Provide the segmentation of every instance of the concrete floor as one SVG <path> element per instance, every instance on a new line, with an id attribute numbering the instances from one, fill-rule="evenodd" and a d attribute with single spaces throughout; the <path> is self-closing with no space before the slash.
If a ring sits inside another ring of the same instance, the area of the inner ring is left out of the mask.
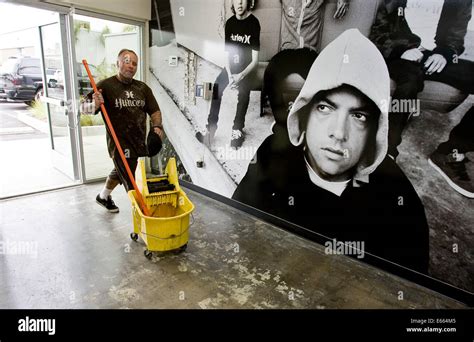
<path id="1" fill-rule="evenodd" d="M 323 247 L 268 224 L 228 206 L 191 191 L 186 191 L 196 206 L 188 250 L 180 255 L 172 254 L 158 255 L 149 260 L 143 256 L 144 244 L 132 242 L 128 236 L 132 229 L 130 204 L 122 187 L 114 193 L 114 199 L 122 211 L 118 214 L 109 214 L 95 203 L 94 199 L 103 184 L 92 184 L 7 200 L 0 202 L 0 242 L 4 242 L 0 253 L 0 308 L 463 308 L 462 304 L 432 291 L 346 257 L 326 255 Z M 12 248 L 21 244 L 33 243 L 27 254 L 20 255 Z M 399 291 L 403 291 L 403 300 L 399 300 Z"/>

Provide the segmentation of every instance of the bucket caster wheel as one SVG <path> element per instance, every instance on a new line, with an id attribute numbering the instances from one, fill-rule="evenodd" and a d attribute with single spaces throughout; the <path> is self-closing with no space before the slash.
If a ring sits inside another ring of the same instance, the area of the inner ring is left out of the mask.
<path id="1" fill-rule="evenodd" d="M 130 236 L 132 240 L 136 242 L 138 239 L 138 234 L 135 233 L 131 233 Z"/>
<path id="2" fill-rule="evenodd" d="M 187 244 L 185 244 L 179 248 L 179 252 L 184 252 L 187 248 Z"/>
<path id="3" fill-rule="evenodd" d="M 145 250 L 144 253 L 145 257 L 150 260 L 152 259 L 152 252 L 148 250 Z"/>

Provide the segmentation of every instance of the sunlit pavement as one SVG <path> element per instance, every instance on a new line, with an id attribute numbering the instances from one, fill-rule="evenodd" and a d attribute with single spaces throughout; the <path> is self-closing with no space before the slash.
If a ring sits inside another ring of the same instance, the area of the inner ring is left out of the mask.
<path id="1" fill-rule="evenodd" d="M 29 107 L 23 103 L 18 103 L 0 102 L 0 155 L 2 159 L 2 166 L 0 169 L 0 197 L 5 197 L 32 192 L 65 186 L 75 184 L 71 179 L 53 167 L 51 157 L 50 139 L 48 135 L 29 126 L 17 119 L 18 115 L 29 111 Z"/>

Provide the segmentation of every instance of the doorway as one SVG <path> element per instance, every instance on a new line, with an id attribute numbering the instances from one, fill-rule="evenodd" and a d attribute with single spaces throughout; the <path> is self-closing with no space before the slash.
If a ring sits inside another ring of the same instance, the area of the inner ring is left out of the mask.
<path id="1" fill-rule="evenodd" d="M 59 13 L 11 4 L 1 3 L 0 37 L 0 154 L 3 160 L 0 172 L 0 198 L 4 198 L 74 185 L 79 182 L 78 172 L 74 173 L 73 155 L 71 142 L 76 138 L 74 131 L 69 129 L 68 113 L 64 107 L 67 94 L 59 96 L 48 88 L 56 72 L 63 71 L 68 66 L 64 62 L 66 56 L 64 43 L 65 19 Z M 14 14 L 21 11 L 23 19 L 19 22 Z M 42 96 L 51 99 L 50 103 L 39 100 Z"/>
<path id="2" fill-rule="evenodd" d="M 144 24 L 85 11 L 55 7 L 53 11 L 0 2 L 0 153 L 4 159 L 0 173 L 0 198 L 7 198 L 25 194 L 54 189 L 104 179 L 113 167 L 107 152 L 104 123 L 101 115 L 89 116 L 80 114 L 79 103 L 92 89 L 81 60 L 87 59 L 96 82 L 116 74 L 116 56 L 122 48 L 132 49 L 142 56 Z M 7 76 L 7 70 L 22 70 L 24 74 L 16 78 Z M 136 76 L 139 80 L 143 78 L 143 63 L 141 63 Z M 12 90 L 16 85 L 23 90 L 13 97 Z M 22 12 L 22 21 L 15 20 L 17 12 Z M 20 78 L 28 84 L 24 85 L 15 84 Z M 27 64 L 20 66 L 19 60 Z"/>
<path id="3" fill-rule="evenodd" d="M 77 95 L 81 101 L 92 90 L 84 67 L 81 62 L 83 58 L 87 60 L 93 76 L 97 83 L 102 80 L 115 75 L 117 71 L 116 66 L 117 56 L 120 50 L 124 48 L 131 49 L 141 56 L 141 48 L 142 42 L 141 38 L 143 27 L 136 23 L 113 20 L 95 17 L 79 12 L 73 15 L 74 31 L 74 43 L 75 57 Z M 90 181 L 105 178 L 113 167 L 113 163 L 109 157 L 106 142 L 106 128 L 101 115 L 91 116 L 80 114 L 80 133 L 82 150 L 84 179 Z M 142 66 L 139 64 L 135 79 L 142 80 Z"/>

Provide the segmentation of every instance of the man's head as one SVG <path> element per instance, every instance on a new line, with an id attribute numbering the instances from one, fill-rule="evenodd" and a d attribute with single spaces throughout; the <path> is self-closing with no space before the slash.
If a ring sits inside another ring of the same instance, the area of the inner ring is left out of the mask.
<path id="1" fill-rule="evenodd" d="M 370 153 L 368 147 L 374 144 L 380 112 L 376 105 L 366 96 L 352 86 L 344 85 L 337 88 L 317 93 L 306 109 L 307 113 L 306 118 L 301 124 L 307 126 L 302 128 L 306 133 L 305 147 L 308 160 L 313 169 L 321 178 L 331 181 L 343 181 L 351 178 L 354 172 L 354 168 L 360 161 L 364 153 Z"/>
<path id="2" fill-rule="evenodd" d="M 135 75 L 137 71 L 138 63 L 138 57 L 136 53 L 132 50 L 126 49 L 122 49 L 119 53 L 117 58 L 118 76 L 125 81 L 131 81 Z"/>
<path id="3" fill-rule="evenodd" d="M 296 146 L 304 145 L 308 162 L 321 177 L 333 181 L 353 179 L 355 185 L 369 180 L 369 176 L 385 158 L 387 147 L 388 123 L 388 109 L 390 101 L 390 77 L 383 57 L 373 43 L 365 37 L 355 28 L 346 31 L 323 49 L 310 69 L 304 85 L 293 105 L 288 116 L 287 125 L 290 142 Z"/>
<path id="4" fill-rule="evenodd" d="M 232 0 L 232 2 L 231 9 L 233 13 L 240 17 L 244 16 L 255 7 L 255 1 L 257 0 Z"/>

